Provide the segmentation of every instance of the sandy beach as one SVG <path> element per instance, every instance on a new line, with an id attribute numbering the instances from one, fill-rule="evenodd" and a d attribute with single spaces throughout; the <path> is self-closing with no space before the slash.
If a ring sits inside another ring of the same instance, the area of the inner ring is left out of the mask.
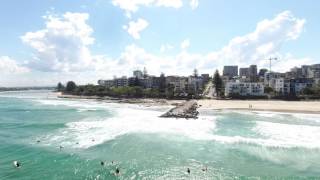
<path id="1" fill-rule="evenodd" d="M 320 101 L 292 101 L 270 100 L 215 100 L 209 99 L 211 100 L 197 100 L 198 104 L 200 105 L 202 109 L 223 110 L 248 110 L 265 111 L 284 112 L 307 113 L 320 114 Z M 78 99 L 93 99 L 102 100 L 107 102 L 128 103 L 134 104 L 155 105 L 177 105 L 185 100 L 177 100 L 155 99 L 138 98 L 136 99 L 127 99 L 106 97 L 88 96 L 83 96 L 65 95 L 57 94 L 59 98 Z"/>
<path id="2" fill-rule="evenodd" d="M 202 107 L 200 108 L 219 110 L 250 110 L 265 111 L 286 112 L 309 113 L 315 113 L 320 114 L 320 101 L 291 101 L 269 100 L 199 100 L 198 103 Z M 252 108 L 249 108 L 250 104 Z"/>

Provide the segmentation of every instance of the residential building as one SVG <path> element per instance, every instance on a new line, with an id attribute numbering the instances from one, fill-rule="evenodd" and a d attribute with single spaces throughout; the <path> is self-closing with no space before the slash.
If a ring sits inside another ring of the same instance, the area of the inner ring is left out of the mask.
<path id="1" fill-rule="evenodd" d="M 266 72 L 267 74 L 268 70 L 266 69 L 260 69 L 258 75 L 260 77 L 264 78 Z"/>
<path id="2" fill-rule="evenodd" d="M 120 78 L 115 78 L 114 81 L 114 86 L 119 87 L 124 87 L 129 85 L 129 82 L 126 76 L 124 76 Z"/>
<path id="3" fill-rule="evenodd" d="M 240 70 L 239 74 L 240 78 L 249 78 L 250 82 L 256 82 L 258 79 L 257 74 L 258 76 L 257 67 L 256 65 L 251 65 L 247 68 L 240 68 Z"/>
<path id="4" fill-rule="evenodd" d="M 263 96 L 264 94 L 264 87 L 263 83 L 249 82 L 242 82 L 236 81 L 238 82 L 227 82 L 225 86 L 225 96 L 229 97 L 233 95 L 248 96 Z"/>
<path id="5" fill-rule="evenodd" d="M 280 78 L 281 78 L 285 77 L 285 73 L 273 72 L 269 72 L 265 73 L 264 81 L 264 85 L 267 86 L 272 87 L 274 90 L 275 80 L 275 79 Z"/>
<path id="6" fill-rule="evenodd" d="M 203 90 L 204 84 L 203 86 L 203 81 L 202 77 L 189 76 L 188 79 L 188 84 L 189 90 L 194 90 L 194 92 L 201 92 Z"/>
<path id="7" fill-rule="evenodd" d="M 114 85 L 114 80 L 98 80 L 98 84 L 102 86 L 105 86 L 109 88 L 114 86 L 115 84 Z"/>
<path id="8" fill-rule="evenodd" d="M 139 79 L 143 78 L 143 72 L 140 70 L 137 70 L 133 71 L 133 77 L 138 77 Z"/>
<path id="9" fill-rule="evenodd" d="M 309 88 L 313 87 L 314 81 L 313 79 L 309 78 L 298 78 L 300 79 L 295 79 L 293 80 L 294 86 L 294 93 L 297 95 L 301 94 L 305 88 Z"/>
<path id="10" fill-rule="evenodd" d="M 238 76 L 238 66 L 224 66 L 223 72 L 223 76 L 229 76 L 227 77 L 231 78 L 235 76 Z"/>
<path id="11" fill-rule="evenodd" d="M 167 76 L 166 79 L 166 85 L 167 87 L 172 86 L 174 87 L 174 92 L 179 93 L 186 92 L 187 87 L 188 83 L 188 78 L 184 77 L 176 76 Z"/>
<path id="12" fill-rule="evenodd" d="M 250 76 L 250 72 L 249 74 L 250 71 L 249 68 L 240 68 L 239 72 L 239 76 L 242 77 L 249 77 Z"/>
<path id="13" fill-rule="evenodd" d="M 257 80 L 257 65 L 250 65 L 249 70 L 249 78 L 251 82 L 256 82 Z"/>

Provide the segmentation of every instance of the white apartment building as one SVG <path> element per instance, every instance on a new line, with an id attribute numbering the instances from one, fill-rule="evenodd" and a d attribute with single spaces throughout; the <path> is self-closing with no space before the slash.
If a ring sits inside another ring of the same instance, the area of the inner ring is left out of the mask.
<path id="1" fill-rule="evenodd" d="M 227 82 L 225 86 L 225 96 L 227 96 L 227 97 L 232 95 L 235 94 L 242 96 L 263 96 L 264 94 L 264 87 L 263 83 L 242 82 L 241 82 Z"/>
<path id="2" fill-rule="evenodd" d="M 281 95 L 286 95 L 290 94 L 291 90 L 290 89 L 290 81 L 285 79 L 286 78 L 277 78 L 272 80 L 274 80 L 274 83 L 272 87 L 270 88 L 273 88 L 275 92 Z"/>

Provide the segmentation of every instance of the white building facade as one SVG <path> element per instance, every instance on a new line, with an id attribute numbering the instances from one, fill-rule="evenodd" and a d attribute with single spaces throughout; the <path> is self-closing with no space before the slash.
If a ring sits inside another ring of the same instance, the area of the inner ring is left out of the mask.
<path id="1" fill-rule="evenodd" d="M 241 82 L 227 82 L 225 86 L 225 96 L 239 95 L 242 96 L 264 96 L 264 87 L 263 83 L 242 82 Z"/>

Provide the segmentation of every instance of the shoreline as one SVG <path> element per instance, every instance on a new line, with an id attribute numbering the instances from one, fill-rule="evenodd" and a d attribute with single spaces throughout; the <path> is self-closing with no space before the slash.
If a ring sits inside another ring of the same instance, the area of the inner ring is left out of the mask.
<path id="1" fill-rule="evenodd" d="M 314 114 L 320 114 L 320 101 L 294 101 L 272 100 L 223 100 L 205 99 L 201 99 L 196 101 L 199 106 L 199 110 L 219 110 L 242 111 L 260 111 L 264 112 L 268 111 L 273 112 L 291 113 Z M 172 100 L 162 99 L 140 98 L 119 98 L 107 97 L 89 96 L 85 96 L 67 95 L 57 94 L 57 98 L 74 99 L 82 99 L 99 100 L 109 102 L 118 103 L 139 104 L 149 106 L 165 106 L 167 105 L 176 106 L 186 100 Z"/>
<path id="2" fill-rule="evenodd" d="M 320 101 L 293 101 L 271 100 L 199 100 L 198 103 L 201 107 L 200 109 L 214 110 L 218 110 L 251 111 L 263 111 L 290 113 L 314 114 L 320 114 Z"/>
<path id="3" fill-rule="evenodd" d="M 124 103 L 133 104 L 152 105 L 164 105 L 162 106 L 169 105 L 173 105 L 175 106 L 183 102 L 185 102 L 185 100 L 169 100 L 165 99 L 147 98 L 116 98 L 107 96 L 103 97 L 93 96 L 83 96 L 71 95 L 67 95 L 57 94 L 57 97 L 63 99 L 82 99 L 95 100 L 111 102 L 116 103 Z"/>

